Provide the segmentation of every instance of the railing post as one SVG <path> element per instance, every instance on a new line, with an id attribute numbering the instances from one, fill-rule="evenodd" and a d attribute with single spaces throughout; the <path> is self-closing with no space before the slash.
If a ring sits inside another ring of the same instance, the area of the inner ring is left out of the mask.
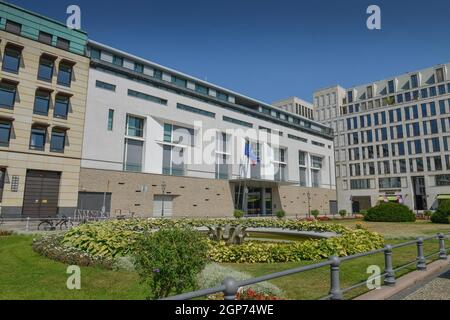
<path id="1" fill-rule="evenodd" d="M 392 246 L 390 245 L 386 245 L 384 253 L 385 257 L 385 272 L 386 274 L 384 280 L 384 284 L 388 286 L 395 286 L 396 281 L 395 276 L 395 272 L 393 268 L 392 251 Z"/>
<path id="2" fill-rule="evenodd" d="M 30 217 L 27 217 L 26 228 L 25 227 L 26 231 L 30 231 L 29 230 Z"/>
<path id="3" fill-rule="evenodd" d="M 447 260 L 447 254 L 445 244 L 445 238 L 444 234 L 440 233 L 438 236 L 439 240 L 439 259 L 442 260 Z"/>
<path id="4" fill-rule="evenodd" d="M 339 258 L 335 256 L 334 256 L 330 258 L 331 263 L 330 268 L 331 266 L 331 288 L 330 292 L 331 296 L 330 300 L 342 300 L 343 296 L 340 285 L 340 266 L 341 262 Z"/>
<path id="5" fill-rule="evenodd" d="M 417 241 L 417 250 L 418 254 L 417 259 L 417 269 L 420 271 L 425 271 L 427 268 L 426 264 L 426 260 L 424 256 L 424 252 L 423 245 L 424 241 L 423 238 L 418 238 Z"/>
<path id="6" fill-rule="evenodd" d="M 224 279 L 223 284 L 226 287 L 224 291 L 224 300 L 236 300 L 236 296 L 239 288 L 237 286 L 236 280 L 230 277 L 228 277 Z"/>

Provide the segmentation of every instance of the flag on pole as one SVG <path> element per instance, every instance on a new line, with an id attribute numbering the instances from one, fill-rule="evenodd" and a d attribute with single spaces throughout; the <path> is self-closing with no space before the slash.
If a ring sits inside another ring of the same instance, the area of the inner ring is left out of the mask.
<path id="1" fill-rule="evenodd" d="M 254 166 L 258 163 L 258 159 L 253 150 L 251 143 L 248 141 L 247 140 L 245 147 L 245 155 L 250 161 L 253 166 Z"/>

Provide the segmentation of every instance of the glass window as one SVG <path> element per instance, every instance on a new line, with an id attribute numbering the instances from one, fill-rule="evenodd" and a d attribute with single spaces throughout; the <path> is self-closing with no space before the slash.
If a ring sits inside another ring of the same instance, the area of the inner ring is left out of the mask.
<path id="1" fill-rule="evenodd" d="M 224 101 L 228 101 L 228 95 L 224 93 L 221 92 L 217 92 L 217 98 L 220 100 Z"/>
<path id="2" fill-rule="evenodd" d="M 413 112 L 413 117 L 414 119 L 418 119 L 419 115 L 418 111 L 418 107 L 419 106 L 416 105 L 412 106 Z"/>
<path id="3" fill-rule="evenodd" d="M 52 45 L 52 35 L 48 33 L 41 31 L 39 32 L 38 41 L 49 45 Z"/>
<path id="4" fill-rule="evenodd" d="M 0 108 L 12 109 L 14 106 L 16 94 L 16 87 L 15 85 L 11 85 L 3 82 L 0 82 Z"/>
<path id="5" fill-rule="evenodd" d="M 306 187 L 307 185 L 307 169 L 305 168 L 300 167 L 299 170 L 299 183 L 301 187 Z"/>
<path id="6" fill-rule="evenodd" d="M 411 78 L 411 87 L 413 88 L 417 88 L 418 86 L 418 76 L 416 75 L 412 75 Z"/>
<path id="7" fill-rule="evenodd" d="M 125 139 L 125 157 L 124 170 L 134 172 L 142 172 L 143 156 L 143 148 L 144 142 L 136 140 L 129 139 Z"/>
<path id="8" fill-rule="evenodd" d="M 172 80 L 171 82 L 178 86 L 183 87 L 187 87 L 187 81 L 178 77 L 174 76 L 172 76 Z"/>
<path id="9" fill-rule="evenodd" d="M 114 121 L 114 111 L 113 109 L 109 109 L 108 116 L 108 131 L 113 131 Z"/>
<path id="10" fill-rule="evenodd" d="M 397 97 L 397 103 L 402 103 L 403 101 L 403 94 L 398 94 Z"/>
<path id="11" fill-rule="evenodd" d="M 37 90 L 39 91 L 36 91 L 35 99 L 33 113 L 36 114 L 41 115 L 48 116 L 49 107 L 50 103 L 50 93 L 45 91 Z"/>
<path id="12" fill-rule="evenodd" d="M 114 56 L 113 59 L 113 64 L 114 64 L 121 67 L 123 66 L 123 58 L 118 56 Z"/>
<path id="13" fill-rule="evenodd" d="M 67 119 L 68 115 L 70 98 L 66 96 L 58 95 L 55 100 L 54 111 L 54 117 L 56 118 Z"/>
<path id="14" fill-rule="evenodd" d="M 388 83 L 388 91 L 389 93 L 393 93 L 395 92 L 394 81 L 395 80 L 390 80 Z"/>
<path id="15" fill-rule="evenodd" d="M 196 91 L 203 94 L 207 95 L 208 93 L 208 88 L 204 86 L 197 84 L 195 86 L 196 89 L 194 90 Z"/>
<path id="16" fill-rule="evenodd" d="M 2 67 L 3 71 L 11 72 L 14 73 L 18 73 L 19 71 L 20 64 L 21 58 L 21 53 L 22 52 L 17 49 L 6 47 L 3 59 L 3 65 Z"/>
<path id="17" fill-rule="evenodd" d="M 35 150 L 44 151 L 45 147 L 46 139 L 46 135 L 47 129 L 45 128 L 37 127 L 33 127 L 31 131 L 30 148 L 31 150 Z"/>
<path id="18" fill-rule="evenodd" d="M 57 84 L 65 86 L 70 87 L 72 79 L 72 66 L 71 66 L 64 64 L 61 63 L 59 66 L 59 70 L 57 80 Z"/>
<path id="19" fill-rule="evenodd" d="M 170 124 L 164 124 L 164 142 L 168 142 L 171 143 L 172 141 L 172 130 L 173 126 Z"/>
<path id="20" fill-rule="evenodd" d="M 96 87 L 99 88 L 100 88 L 114 92 L 116 91 L 116 87 L 115 85 L 104 82 L 97 80 L 96 83 Z"/>
<path id="21" fill-rule="evenodd" d="M 314 168 L 321 169 L 322 167 L 323 158 L 318 156 L 311 156 L 311 167 Z"/>
<path id="22" fill-rule="evenodd" d="M 144 119 L 128 115 L 127 118 L 127 136 L 136 137 L 142 138 L 144 133 Z"/>
<path id="23" fill-rule="evenodd" d="M 164 105 L 167 105 L 167 100 L 154 96 L 140 92 L 129 89 L 128 91 L 128 95 L 132 97 L 133 97 L 149 101 Z"/>
<path id="24" fill-rule="evenodd" d="M 6 31 L 17 34 L 21 34 L 22 25 L 18 23 L 8 20 L 6 22 L 5 29 Z"/>
<path id="25" fill-rule="evenodd" d="M 432 120 L 430 122 L 431 131 L 431 134 L 437 134 L 438 132 L 438 123 L 436 119 Z"/>
<path id="26" fill-rule="evenodd" d="M 321 184 L 321 178 L 320 171 L 318 170 L 311 170 L 312 186 L 314 188 L 319 188 Z"/>
<path id="27" fill-rule="evenodd" d="M 97 49 L 91 48 L 90 51 L 90 58 L 93 59 L 100 60 L 101 56 L 101 51 Z"/>
<path id="28" fill-rule="evenodd" d="M 154 72 L 154 78 L 158 79 L 162 79 L 162 71 L 160 70 L 155 69 Z"/>
<path id="29" fill-rule="evenodd" d="M 135 62 L 135 66 L 134 71 L 139 73 L 143 73 L 144 67 L 142 64 L 136 63 Z"/>
<path id="30" fill-rule="evenodd" d="M 8 147 L 9 145 L 11 129 L 11 123 L 7 121 L 0 121 L 0 147 Z"/>
<path id="31" fill-rule="evenodd" d="M 436 70 L 437 82 L 439 83 L 444 81 L 445 80 L 444 77 L 444 69 L 442 68 L 440 68 Z"/>
<path id="32" fill-rule="evenodd" d="M 38 79 L 41 80 L 51 82 L 52 80 L 53 75 L 54 63 L 52 60 L 41 58 L 40 60 L 38 72 Z"/>
<path id="33" fill-rule="evenodd" d="M 436 106 L 435 102 L 431 102 L 430 105 L 430 116 L 435 116 L 436 114 Z"/>
<path id="34" fill-rule="evenodd" d="M 67 50 L 67 52 L 70 48 L 70 41 L 66 39 L 58 37 L 57 40 L 56 47 L 61 48 L 59 49 Z"/>
<path id="35" fill-rule="evenodd" d="M 422 115 L 422 117 L 426 117 L 428 116 L 427 111 L 427 103 L 426 105 L 425 103 L 421 105 Z"/>
<path id="36" fill-rule="evenodd" d="M 425 89 L 421 89 L 421 97 L 423 98 L 427 98 L 428 96 L 428 91 L 425 87 Z"/>
<path id="37" fill-rule="evenodd" d="M 440 102 L 439 100 L 439 107 L 440 113 L 441 115 L 446 114 L 446 107 L 445 100 L 441 100 Z"/>
<path id="38" fill-rule="evenodd" d="M 430 96 L 433 97 L 437 95 L 436 91 L 436 87 L 431 87 L 429 88 L 430 92 Z"/>
<path id="39" fill-rule="evenodd" d="M 50 147 L 50 151 L 53 152 L 64 152 L 65 146 L 66 136 L 66 132 L 64 131 L 53 130 L 52 133 Z"/>
<path id="40" fill-rule="evenodd" d="M 405 101 L 411 101 L 411 93 L 410 92 L 406 92 L 405 95 Z"/>

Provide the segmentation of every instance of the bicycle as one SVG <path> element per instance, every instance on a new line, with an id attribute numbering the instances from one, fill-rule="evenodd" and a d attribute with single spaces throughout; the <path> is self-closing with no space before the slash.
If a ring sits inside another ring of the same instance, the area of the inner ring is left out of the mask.
<path id="1" fill-rule="evenodd" d="M 67 218 L 66 216 L 62 216 L 60 220 L 56 222 L 56 225 L 54 222 L 55 220 L 49 217 L 49 218 L 41 220 L 40 224 L 38 226 L 38 230 L 41 231 L 55 231 L 59 226 L 60 230 L 67 230 L 72 229 L 73 225 L 72 221 Z"/>

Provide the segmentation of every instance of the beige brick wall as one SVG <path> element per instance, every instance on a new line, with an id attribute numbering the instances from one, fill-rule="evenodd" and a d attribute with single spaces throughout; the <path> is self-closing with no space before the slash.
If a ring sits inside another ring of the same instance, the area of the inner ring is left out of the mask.
<path id="1" fill-rule="evenodd" d="M 9 42 L 23 47 L 20 70 L 18 74 L 1 71 L 1 64 L 3 59 L 0 59 L 0 78 L 19 82 L 14 109 L 11 110 L 0 108 L 0 116 L 9 117 L 14 119 L 9 147 L 0 147 L 0 167 L 7 167 L 7 179 L 4 187 L 2 207 L 22 208 L 25 183 L 26 169 L 57 171 L 62 172 L 59 199 L 59 207 L 66 208 L 74 208 L 77 204 L 79 177 L 84 126 L 84 122 L 89 68 L 89 59 L 72 53 L 0 30 L 0 46 L 1 58 L 3 57 L 5 47 Z M 31 127 L 33 122 L 39 122 L 49 124 L 45 151 L 33 151 L 29 149 Z M 50 108 L 48 116 L 33 115 L 33 110 L 36 90 L 39 86 L 52 90 Z M 50 153 L 50 143 L 51 129 L 56 126 L 61 126 L 71 128 L 67 132 L 66 145 L 64 154 Z M 56 56 L 53 79 L 51 83 L 38 80 L 37 77 L 40 57 L 44 53 Z M 67 120 L 53 118 L 53 107 L 57 93 L 67 93 L 73 95 L 70 100 L 70 106 Z M 72 83 L 70 88 L 61 86 L 56 83 L 59 63 L 63 58 L 74 63 Z M 20 177 L 18 192 L 11 192 L 10 178 L 15 175 Z"/>
<path id="2" fill-rule="evenodd" d="M 129 213 L 134 212 L 137 216 L 146 217 L 153 217 L 153 196 L 162 194 L 161 186 L 163 181 L 167 184 L 166 194 L 174 196 L 173 203 L 174 217 L 186 216 L 197 217 L 232 217 L 234 209 L 234 190 L 229 181 L 186 177 L 176 177 L 151 174 L 103 170 L 82 168 L 80 176 L 80 191 L 87 192 L 105 192 L 112 193 L 111 206 L 111 211 L 113 215 L 121 211 Z M 274 211 L 282 207 L 291 216 L 307 213 L 307 192 L 311 192 L 311 209 L 319 209 L 323 213 L 329 213 L 329 200 L 336 200 L 335 191 L 323 189 L 310 189 L 295 187 L 280 187 L 279 191 L 274 187 Z M 140 192 L 142 186 L 147 186 L 149 190 L 146 194 Z"/>

